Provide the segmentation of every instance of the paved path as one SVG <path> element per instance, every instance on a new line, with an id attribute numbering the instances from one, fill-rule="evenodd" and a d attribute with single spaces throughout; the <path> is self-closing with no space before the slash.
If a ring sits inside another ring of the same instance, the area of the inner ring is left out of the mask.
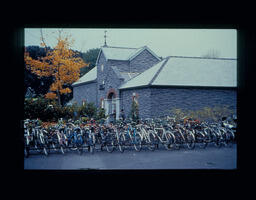
<path id="1" fill-rule="evenodd" d="M 52 152 L 47 157 L 34 153 L 28 158 L 24 158 L 24 169 L 100 169 L 108 169 L 112 170 L 117 169 L 236 169 L 237 153 L 237 145 L 233 145 L 232 147 L 225 147 L 217 148 L 210 144 L 206 149 L 201 149 L 197 146 L 192 150 L 187 150 L 183 148 L 179 150 L 172 150 L 168 151 L 162 148 L 159 149 L 152 152 L 145 148 L 142 149 L 141 152 L 137 152 L 133 149 L 127 149 L 123 154 L 116 150 L 111 153 L 104 151 L 103 152 L 99 151 L 92 154 L 85 150 L 81 156 L 76 152 L 68 152 L 64 155 Z"/>

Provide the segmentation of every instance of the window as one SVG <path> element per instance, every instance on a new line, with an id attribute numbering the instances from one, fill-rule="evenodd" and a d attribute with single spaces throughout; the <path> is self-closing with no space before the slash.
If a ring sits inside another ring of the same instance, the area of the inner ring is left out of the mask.
<path id="1" fill-rule="evenodd" d="M 105 88 L 105 83 L 103 79 L 102 84 L 99 85 L 99 90 L 104 90 Z"/>
<path id="2" fill-rule="evenodd" d="M 102 63 L 101 68 L 102 73 L 104 69 L 104 65 Z"/>
<path id="3" fill-rule="evenodd" d="M 82 102 L 83 107 L 86 103 L 86 99 L 83 99 Z"/>
<path id="4" fill-rule="evenodd" d="M 104 98 L 101 98 L 101 108 L 104 108 Z"/>

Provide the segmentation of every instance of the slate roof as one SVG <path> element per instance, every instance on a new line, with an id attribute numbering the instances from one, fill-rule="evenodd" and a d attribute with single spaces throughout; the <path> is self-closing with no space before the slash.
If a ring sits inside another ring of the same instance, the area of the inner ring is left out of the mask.
<path id="1" fill-rule="evenodd" d="M 145 86 L 149 85 L 154 76 L 159 70 L 162 65 L 165 61 L 166 60 L 163 60 L 161 61 L 152 67 L 138 75 L 128 81 L 122 85 L 119 89 L 123 89 L 135 87 L 141 86 Z"/>
<path id="2" fill-rule="evenodd" d="M 138 75 L 139 74 L 141 73 L 135 72 L 130 73 L 132 72 L 120 72 L 121 75 L 124 80 L 124 82 L 126 82 L 132 78 Z"/>
<path id="3" fill-rule="evenodd" d="M 237 87 L 237 59 L 211 58 L 191 57 L 171 56 L 164 59 L 149 69 L 138 75 L 122 85 L 119 89 L 124 89 L 136 87 L 152 85 L 159 86 L 195 86 L 218 87 Z"/>
<path id="4" fill-rule="evenodd" d="M 76 86 L 81 84 L 83 83 L 92 82 L 90 81 L 95 81 L 97 77 L 97 67 L 95 67 L 92 69 L 83 76 L 78 80 L 72 84 L 72 86 Z"/>
<path id="5" fill-rule="evenodd" d="M 107 60 L 111 59 L 112 60 L 129 60 L 130 56 L 138 50 L 137 48 L 129 48 L 107 47 L 103 47 L 101 48 L 103 53 Z"/>
<path id="6" fill-rule="evenodd" d="M 142 51 L 146 49 L 147 50 L 159 60 L 161 59 L 152 51 L 146 46 L 145 46 L 138 48 L 131 48 L 123 47 L 103 46 L 102 48 L 101 46 L 101 51 L 102 51 L 107 60 L 122 60 L 124 61 L 131 60 L 141 53 Z M 99 54 L 100 56 L 100 53 Z M 97 60 L 98 62 L 98 59 Z"/>
<path id="7" fill-rule="evenodd" d="M 141 53 L 142 51 L 146 49 L 147 50 L 158 59 L 160 60 L 160 58 L 152 51 L 146 46 L 145 46 L 138 48 L 118 47 L 109 46 L 105 46 L 101 47 L 101 50 L 98 56 L 96 63 L 97 63 L 100 55 L 102 51 L 107 60 L 127 60 L 127 61 L 131 60 Z M 94 68 L 87 73 L 83 76 L 77 81 L 72 84 L 72 86 L 76 86 L 85 83 L 90 82 L 96 80 L 97 76 L 97 70 L 95 66 Z M 138 75 L 138 73 L 134 73 L 124 72 L 120 73 L 117 67 L 113 66 L 112 67 L 113 71 L 114 70 L 118 77 L 124 79 L 125 82 L 137 75 Z"/>
<path id="8" fill-rule="evenodd" d="M 125 82 L 129 80 L 135 76 L 139 74 L 140 73 L 132 72 L 120 72 L 117 66 L 111 66 L 111 67 L 119 79 L 123 79 L 124 81 Z"/>

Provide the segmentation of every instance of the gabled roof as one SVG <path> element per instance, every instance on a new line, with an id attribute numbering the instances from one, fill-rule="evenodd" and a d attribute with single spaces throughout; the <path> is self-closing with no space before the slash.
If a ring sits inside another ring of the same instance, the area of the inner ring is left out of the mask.
<path id="1" fill-rule="evenodd" d="M 103 47 L 101 48 L 103 53 L 105 56 L 107 60 L 129 60 L 129 58 L 133 53 L 137 51 L 137 48 L 132 48 L 110 47 L 106 46 L 108 47 Z"/>
<path id="2" fill-rule="evenodd" d="M 118 60 L 129 61 L 133 59 L 140 54 L 143 50 L 147 49 L 150 53 L 158 59 L 160 60 L 160 58 L 152 51 L 146 46 L 145 46 L 138 48 L 117 47 L 108 46 L 102 46 L 97 58 L 96 65 L 102 52 L 103 53 L 107 60 Z M 72 84 L 72 86 L 77 86 L 81 84 L 93 81 L 95 81 L 97 77 L 97 68 L 95 67 L 83 76 L 77 81 Z M 132 78 L 133 77 L 139 73 L 135 73 L 123 72 L 121 74 L 117 67 L 112 66 L 112 68 L 119 78 L 123 78 L 125 82 Z"/>
<path id="3" fill-rule="evenodd" d="M 100 51 L 98 55 L 98 57 L 96 63 L 98 63 L 98 60 L 101 53 L 103 53 L 107 60 L 116 60 L 129 61 L 136 57 L 138 55 L 144 50 L 146 49 L 147 50 L 155 57 L 159 60 L 161 59 L 151 50 L 146 46 L 145 46 L 138 48 L 117 47 L 109 46 L 103 46 Z"/>
<path id="4" fill-rule="evenodd" d="M 90 81 L 95 81 L 97 77 L 97 67 L 95 67 L 92 69 L 83 76 L 78 80 L 72 84 L 72 86 L 76 86 L 81 84 L 83 83 L 92 82 Z"/>
<path id="5" fill-rule="evenodd" d="M 126 82 L 135 76 L 139 74 L 140 73 L 134 72 L 120 72 L 118 67 L 116 66 L 111 66 L 111 67 L 119 79 L 123 79 L 124 81 L 125 82 Z"/>
<path id="6" fill-rule="evenodd" d="M 129 58 L 129 60 L 131 60 L 135 58 L 137 56 L 143 51 L 146 49 L 148 51 L 155 57 L 160 61 L 161 59 L 150 49 L 146 46 L 143 46 L 143 47 L 136 49 L 138 50 L 134 52 Z"/>
<path id="7" fill-rule="evenodd" d="M 135 72 L 120 72 L 121 75 L 124 80 L 124 82 L 126 82 L 132 78 L 138 75 L 139 74 L 141 73 Z"/>
<path id="8" fill-rule="evenodd" d="M 131 79 L 122 85 L 119 89 L 133 88 L 134 87 L 145 86 L 149 85 L 154 76 L 159 70 L 162 65 L 165 61 L 166 60 L 163 60 L 161 61 L 152 67 L 148 69 L 140 74 Z"/>
<path id="9" fill-rule="evenodd" d="M 125 83 L 119 89 L 124 89 L 151 85 L 158 86 L 195 86 L 218 87 L 237 87 L 237 59 L 227 59 L 221 58 L 215 59 L 196 57 L 174 57 L 168 57 L 142 73 Z"/>

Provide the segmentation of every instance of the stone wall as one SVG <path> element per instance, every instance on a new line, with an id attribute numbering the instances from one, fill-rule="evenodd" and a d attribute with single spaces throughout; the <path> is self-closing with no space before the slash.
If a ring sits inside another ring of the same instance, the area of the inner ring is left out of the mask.
<path id="1" fill-rule="evenodd" d="M 119 67 L 118 64 L 118 60 L 116 64 L 117 65 L 115 65 L 115 61 L 106 61 L 106 59 L 103 54 L 101 54 L 97 67 L 97 105 L 100 106 L 100 99 L 102 98 L 106 99 L 108 91 L 112 88 L 115 89 L 116 93 L 117 93 L 117 97 L 119 97 L 119 94 L 118 87 L 124 82 L 118 78 L 116 74 L 111 67 L 111 66 L 116 66 Z M 103 79 L 104 81 L 104 89 L 99 89 L 101 84 L 103 84 Z M 104 67 L 104 68 L 102 72 L 101 67 L 102 63 Z"/>
<path id="2" fill-rule="evenodd" d="M 138 93 L 139 111 L 139 115 L 141 119 L 158 117 L 171 114 L 171 109 L 197 110 L 201 109 L 205 107 L 211 107 L 225 105 L 229 106 L 232 109 L 236 110 L 237 106 L 237 93 L 235 89 L 214 89 L 206 88 L 208 89 L 192 88 L 148 88 L 133 89 L 125 90 L 121 90 L 120 94 L 121 98 L 121 109 L 123 108 L 127 117 L 130 114 L 132 101 L 132 97 L 133 93 Z"/>
<path id="3" fill-rule="evenodd" d="M 168 114 L 171 109 L 176 108 L 190 110 L 196 110 L 201 109 L 205 107 L 212 107 L 216 106 L 227 105 L 231 107 L 229 108 L 236 109 L 237 107 L 237 94 L 236 90 L 228 89 L 209 89 L 211 88 L 203 89 L 195 89 L 189 88 L 185 89 L 179 88 L 150 88 L 151 96 L 151 109 L 152 117 L 154 117 Z"/>
<path id="4" fill-rule="evenodd" d="M 129 70 L 129 63 L 130 65 L 129 61 L 113 60 L 109 60 L 108 62 L 108 66 L 116 66 L 119 70 L 121 72 L 129 72 L 130 68 Z"/>
<path id="5" fill-rule="evenodd" d="M 130 63 L 130 67 L 132 72 L 142 72 L 148 69 L 158 62 L 160 61 L 152 55 L 149 51 L 145 49 L 137 56 L 133 59 L 132 59 Z"/>
<path id="6" fill-rule="evenodd" d="M 83 100 L 86 100 L 86 102 L 93 102 L 96 106 L 97 98 L 97 84 L 96 82 L 92 82 L 90 83 L 84 84 L 77 86 L 73 87 L 73 99 L 80 105 L 81 105 Z"/>
<path id="7" fill-rule="evenodd" d="M 150 97 L 150 90 L 149 88 L 145 88 L 143 89 L 138 89 L 126 90 L 122 90 L 120 91 L 120 95 L 121 99 L 120 108 L 125 110 L 124 111 L 127 118 L 128 117 L 131 111 L 132 102 L 132 98 L 133 94 L 134 93 L 138 95 L 139 113 L 139 117 L 142 118 L 147 118 L 151 116 L 151 107 L 150 102 L 151 104 Z"/>

